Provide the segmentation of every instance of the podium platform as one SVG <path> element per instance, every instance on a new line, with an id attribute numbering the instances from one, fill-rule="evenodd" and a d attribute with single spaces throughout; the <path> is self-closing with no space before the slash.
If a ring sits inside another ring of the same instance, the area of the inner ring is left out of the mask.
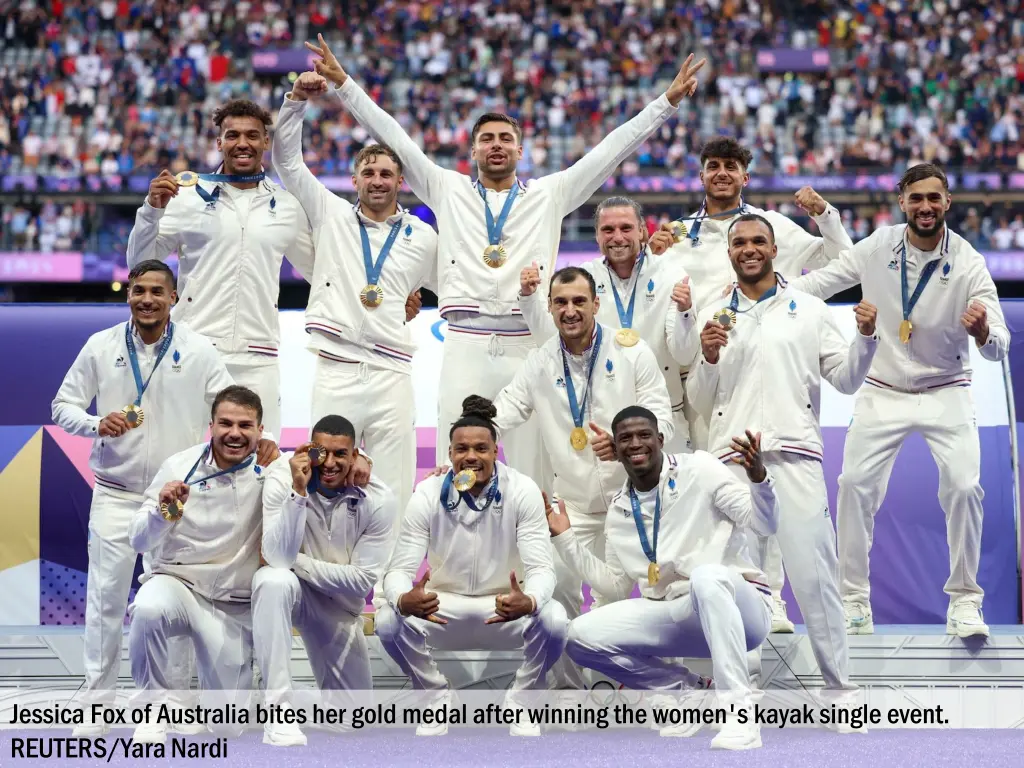
<path id="1" fill-rule="evenodd" d="M 861 686 L 994 688 L 1024 686 L 1024 625 L 993 626 L 988 640 L 962 639 L 945 634 L 945 625 L 877 625 L 875 635 L 849 637 L 852 680 Z M 0 688 L 40 687 L 62 689 L 79 687 L 83 680 L 83 627 L 33 627 L 0 627 Z M 772 634 L 764 645 L 762 659 L 762 689 L 821 688 L 822 680 L 802 626 L 793 635 Z M 436 660 L 455 688 L 507 688 L 522 658 L 515 652 L 472 651 L 459 653 L 437 652 Z M 375 689 L 406 688 L 409 680 L 383 651 L 376 637 L 368 637 Z M 293 680 L 298 687 L 312 686 L 314 681 L 301 638 L 293 638 L 292 665 Z M 125 635 L 118 686 L 132 687 Z M 699 673 L 710 675 L 710 662 L 694 659 L 686 664 Z"/>

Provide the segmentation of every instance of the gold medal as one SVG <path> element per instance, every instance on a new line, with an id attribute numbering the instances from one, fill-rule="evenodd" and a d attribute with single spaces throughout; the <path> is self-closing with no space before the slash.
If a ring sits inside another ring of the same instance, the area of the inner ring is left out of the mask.
<path id="1" fill-rule="evenodd" d="M 648 573 L 648 580 L 650 585 L 653 586 L 657 584 L 660 578 L 660 566 L 656 563 L 653 562 L 649 564 Z"/>
<path id="2" fill-rule="evenodd" d="M 570 442 L 573 448 L 577 451 L 581 451 L 588 445 L 588 438 L 585 429 L 581 427 L 575 427 L 570 434 Z"/>
<path id="3" fill-rule="evenodd" d="M 499 268 L 507 261 L 508 255 L 506 249 L 500 244 L 498 245 L 490 245 L 485 248 L 483 254 L 484 263 L 491 268 Z"/>
<path id="4" fill-rule="evenodd" d="M 910 320 L 906 319 L 900 324 L 899 331 L 899 338 L 902 344 L 908 344 L 912 335 L 913 326 Z"/>
<path id="5" fill-rule="evenodd" d="M 475 472 L 470 469 L 464 469 L 455 475 L 454 480 L 454 487 L 461 493 L 469 490 L 475 486 L 477 480 Z"/>
<path id="6" fill-rule="evenodd" d="M 181 519 L 183 513 L 184 503 L 179 499 L 176 500 L 170 504 L 160 504 L 160 511 L 165 520 L 173 522 Z"/>
<path id="7" fill-rule="evenodd" d="M 731 331 L 737 320 L 736 312 L 727 307 L 715 313 L 714 319 L 728 331 Z"/>
<path id="8" fill-rule="evenodd" d="M 142 425 L 144 421 L 144 413 L 140 406 L 132 404 L 122 409 L 122 413 L 127 421 L 129 429 L 133 429 Z"/>
<path id="9" fill-rule="evenodd" d="M 360 300 L 364 307 L 371 309 L 378 307 L 382 303 L 384 296 L 382 289 L 377 285 L 371 284 L 364 287 L 360 293 Z"/>
<path id="10" fill-rule="evenodd" d="M 326 455 L 325 449 L 319 445 L 314 443 L 306 452 L 312 466 L 319 466 L 325 461 Z"/>
<path id="11" fill-rule="evenodd" d="M 633 347 L 639 342 L 640 338 L 639 334 L 631 328 L 624 328 L 616 331 L 616 340 L 620 346 L 627 347 Z"/>
<path id="12" fill-rule="evenodd" d="M 674 243 L 677 243 L 681 242 L 683 238 L 687 236 L 688 230 L 684 223 L 681 221 L 673 221 L 670 226 L 672 231 Z"/>
<path id="13" fill-rule="evenodd" d="M 178 185 L 184 187 L 191 187 L 197 185 L 199 181 L 199 175 L 191 171 L 184 171 L 176 174 L 175 179 Z"/>

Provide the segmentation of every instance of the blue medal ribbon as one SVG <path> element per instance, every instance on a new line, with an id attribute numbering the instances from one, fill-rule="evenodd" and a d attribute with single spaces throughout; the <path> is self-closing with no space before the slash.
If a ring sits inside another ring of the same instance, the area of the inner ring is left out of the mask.
<path id="1" fill-rule="evenodd" d="M 511 211 L 513 204 L 521 189 L 521 185 L 517 182 L 510 190 L 496 222 L 486 198 L 486 191 L 481 182 L 476 181 L 477 190 L 484 202 L 489 245 L 499 245 L 504 226 Z"/>
<path id="2" fill-rule="evenodd" d="M 615 277 L 610 268 L 606 267 L 608 269 L 609 279 L 612 289 L 621 328 L 626 329 L 632 327 L 636 293 L 647 250 L 643 249 L 641 252 L 638 260 L 635 279 L 633 285 L 628 308 L 624 309 L 622 301 L 615 285 Z"/>
<path id="3" fill-rule="evenodd" d="M 134 342 L 131 323 L 126 323 L 125 336 L 127 350 L 138 394 L 134 402 L 134 406 L 140 406 L 143 395 L 172 342 L 174 326 L 169 320 L 166 332 L 155 362 L 148 378 L 143 382 L 136 348 Z"/>
<path id="4" fill-rule="evenodd" d="M 498 479 L 498 471 L 496 467 L 492 471 L 492 477 L 484 494 L 484 501 L 483 506 L 478 508 L 472 495 L 469 491 L 457 491 L 457 496 L 453 502 L 450 498 L 454 480 L 454 470 L 449 470 L 442 484 L 440 501 L 450 513 L 455 511 L 461 500 L 465 502 L 470 509 L 477 512 L 485 511 L 496 499 L 500 499 L 500 493 Z"/>
<path id="5" fill-rule="evenodd" d="M 265 170 L 258 173 L 249 175 L 214 173 L 201 173 L 193 174 L 200 180 L 217 183 L 257 183 L 264 180 L 266 176 Z"/>
<path id="6" fill-rule="evenodd" d="M 355 212 L 360 229 L 360 235 L 364 264 L 368 285 L 378 285 L 384 264 L 396 240 L 404 220 L 401 218 L 393 225 L 386 240 L 379 253 L 375 263 L 373 259 L 370 242 L 365 224 L 357 211 Z"/>
<path id="7" fill-rule="evenodd" d="M 252 464 L 256 457 L 255 453 L 251 454 L 243 461 L 227 469 L 221 470 L 193 481 L 191 479 L 201 463 L 212 451 L 212 442 L 199 458 L 186 476 L 184 482 L 187 485 L 193 485 L 199 483 L 242 470 Z"/>
<path id="8" fill-rule="evenodd" d="M 739 310 L 739 295 L 738 288 L 734 287 L 729 305 L 729 309 L 734 312 L 745 312 L 750 310 Z M 755 304 L 760 303 L 776 295 L 781 282 L 777 282 L 776 285 L 769 289 L 756 300 Z M 781 276 L 776 272 L 777 281 L 781 280 Z"/>
<path id="9" fill-rule="evenodd" d="M 575 427 L 582 428 L 588 399 L 590 394 L 592 378 L 600 350 L 602 338 L 602 327 L 599 323 L 596 327 L 596 336 L 593 346 L 593 350 L 589 364 L 587 375 L 586 386 L 582 403 L 578 402 L 574 385 L 569 368 L 564 341 L 561 342 L 561 350 L 567 395 L 572 416 Z"/>
<path id="10" fill-rule="evenodd" d="M 736 214 L 740 214 L 744 212 L 746 207 L 741 196 L 739 207 L 713 215 L 706 214 L 706 197 L 695 216 L 682 219 L 678 221 L 694 221 L 693 227 L 688 230 L 687 237 L 691 240 L 691 245 L 695 247 L 699 242 L 699 234 L 701 227 L 702 221 L 709 218 L 718 218 Z"/>
<path id="11" fill-rule="evenodd" d="M 629 493 L 633 516 L 643 551 L 645 555 L 652 564 L 657 562 L 656 555 L 660 524 L 661 501 L 660 491 L 657 493 L 653 528 L 653 548 L 649 542 L 641 510 L 641 505 L 634 488 L 630 483 Z"/>
<path id="12" fill-rule="evenodd" d="M 901 274 L 901 291 L 903 320 L 907 322 L 913 309 L 920 298 L 924 289 L 939 265 L 948 254 L 949 232 L 947 227 L 939 258 L 931 261 L 924 266 L 913 294 L 909 295 L 906 257 L 907 249 L 905 236 L 900 246 Z"/>

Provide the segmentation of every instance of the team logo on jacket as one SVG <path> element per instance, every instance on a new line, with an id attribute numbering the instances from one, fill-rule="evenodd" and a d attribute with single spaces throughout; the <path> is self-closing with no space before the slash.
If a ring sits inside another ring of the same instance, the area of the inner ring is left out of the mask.
<path id="1" fill-rule="evenodd" d="M 559 388 L 565 388 L 565 382 L 563 378 L 562 377 L 558 377 L 555 381 L 555 386 Z"/>
<path id="2" fill-rule="evenodd" d="M 404 236 L 406 240 L 410 240 L 413 230 L 411 226 L 412 225 L 407 225 L 407 226 L 404 231 Z"/>
<path id="3" fill-rule="evenodd" d="M 127 364 L 123 356 L 119 356 L 116 360 L 114 366 L 116 368 L 123 368 L 127 366 Z"/>
<path id="4" fill-rule="evenodd" d="M 606 360 L 605 368 L 606 370 L 606 379 L 610 381 L 614 379 L 614 375 L 613 364 L 610 358 Z"/>
<path id="5" fill-rule="evenodd" d="M 894 257 L 888 264 L 888 269 L 898 272 L 900 271 L 900 266 L 899 261 Z"/>
<path id="6" fill-rule="evenodd" d="M 206 492 L 210 490 L 209 484 L 207 480 L 202 480 L 196 487 L 198 492 Z"/>
<path id="7" fill-rule="evenodd" d="M 605 284 L 602 282 L 597 284 L 596 289 L 596 294 L 602 295 L 606 293 L 606 289 Z"/>
<path id="8" fill-rule="evenodd" d="M 174 364 L 172 366 L 172 370 L 177 373 L 180 373 L 182 367 L 180 363 L 181 357 L 179 350 L 175 350 L 172 356 L 172 360 Z"/>
<path id="9" fill-rule="evenodd" d="M 942 274 L 940 278 L 940 283 L 945 286 L 949 284 L 949 274 L 951 270 L 951 266 L 949 262 L 946 262 L 942 269 Z"/>
<path id="10" fill-rule="evenodd" d="M 655 292 L 654 294 L 655 284 L 653 279 L 648 282 L 647 286 L 646 295 L 648 302 L 653 302 L 655 298 Z"/>
<path id="11" fill-rule="evenodd" d="M 272 196 L 269 202 L 269 213 L 272 217 L 276 217 L 276 199 Z"/>
<path id="12" fill-rule="evenodd" d="M 355 517 L 358 510 L 359 498 L 351 498 L 347 500 L 348 514 L 349 517 Z"/>
<path id="13" fill-rule="evenodd" d="M 796 313 L 797 305 L 794 299 L 790 301 L 789 308 L 789 317 L 796 317 Z"/>

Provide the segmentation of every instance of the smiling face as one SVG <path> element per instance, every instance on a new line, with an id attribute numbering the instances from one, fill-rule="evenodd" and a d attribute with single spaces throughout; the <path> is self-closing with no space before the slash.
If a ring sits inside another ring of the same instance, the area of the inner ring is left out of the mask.
<path id="1" fill-rule="evenodd" d="M 359 454 L 351 436 L 345 435 L 331 435 L 323 433 L 313 433 L 311 440 L 325 450 L 325 458 L 318 468 L 320 486 L 329 490 L 336 490 L 344 486 L 350 470 Z"/>
<path id="2" fill-rule="evenodd" d="M 945 212 L 950 208 L 951 197 L 940 179 L 931 177 L 913 183 L 905 187 L 899 198 L 900 209 L 906 214 L 908 226 L 919 237 L 926 238 L 936 236 L 943 228 Z"/>
<path id="3" fill-rule="evenodd" d="M 593 295 L 589 282 L 583 277 L 579 276 L 569 283 L 562 283 L 557 280 L 553 280 L 549 301 L 551 313 L 560 335 L 567 342 L 583 338 L 589 339 L 594 332 L 595 316 L 599 306 L 599 300 Z"/>
<path id="4" fill-rule="evenodd" d="M 750 179 L 745 167 L 735 158 L 708 157 L 705 162 L 700 174 L 707 198 L 720 203 L 727 203 L 738 200 L 745 185 Z"/>
<path id="5" fill-rule="evenodd" d="M 658 466 L 662 455 L 663 439 L 655 424 L 645 417 L 637 416 L 624 419 L 616 425 L 613 439 L 617 459 L 626 469 L 631 476 L 644 475 Z"/>
<path id="6" fill-rule="evenodd" d="M 759 221 L 738 221 L 733 226 L 729 235 L 729 257 L 739 281 L 752 284 L 758 282 L 773 271 L 773 262 L 777 251 L 772 234 L 766 225 Z"/>
<path id="7" fill-rule="evenodd" d="M 480 175 L 493 179 L 503 179 L 515 173 L 518 161 L 522 156 L 522 148 L 515 129 L 511 124 L 499 121 L 489 121 L 481 125 L 474 141 L 472 152 L 472 158 L 477 164 Z"/>
<path id="8" fill-rule="evenodd" d="M 628 265 L 631 270 L 639 254 L 643 243 L 644 230 L 632 207 L 612 207 L 601 210 L 597 227 L 597 241 L 602 254 L 615 271 L 621 265 Z"/>
<path id="9" fill-rule="evenodd" d="M 130 282 L 128 300 L 133 321 L 140 330 L 148 331 L 163 328 L 169 318 L 171 308 L 177 297 L 170 280 L 164 271 L 150 271 L 137 276 Z"/>
<path id="10" fill-rule="evenodd" d="M 454 430 L 450 440 L 449 455 L 453 472 L 456 474 L 467 469 L 474 471 L 477 480 L 475 490 L 482 488 L 491 478 L 497 457 L 497 446 L 489 430 L 482 426 L 462 426 Z"/>
<path id="11" fill-rule="evenodd" d="M 222 158 L 225 174 L 248 175 L 257 173 L 262 166 L 263 153 L 270 147 L 270 137 L 263 122 L 259 118 L 248 116 L 232 116 L 224 119 L 217 141 L 218 150 L 222 153 Z"/>
<path id="12" fill-rule="evenodd" d="M 384 153 L 370 156 L 360 164 L 352 178 L 359 200 L 367 209 L 376 213 L 391 212 L 395 207 L 397 198 L 403 179 L 394 160 Z"/>
<path id="13" fill-rule="evenodd" d="M 218 464 L 223 468 L 239 463 L 255 451 L 262 432 L 262 426 L 259 422 L 257 411 L 253 408 L 225 400 L 217 405 L 211 425 L 211 437 L 214 456 Z"/>

